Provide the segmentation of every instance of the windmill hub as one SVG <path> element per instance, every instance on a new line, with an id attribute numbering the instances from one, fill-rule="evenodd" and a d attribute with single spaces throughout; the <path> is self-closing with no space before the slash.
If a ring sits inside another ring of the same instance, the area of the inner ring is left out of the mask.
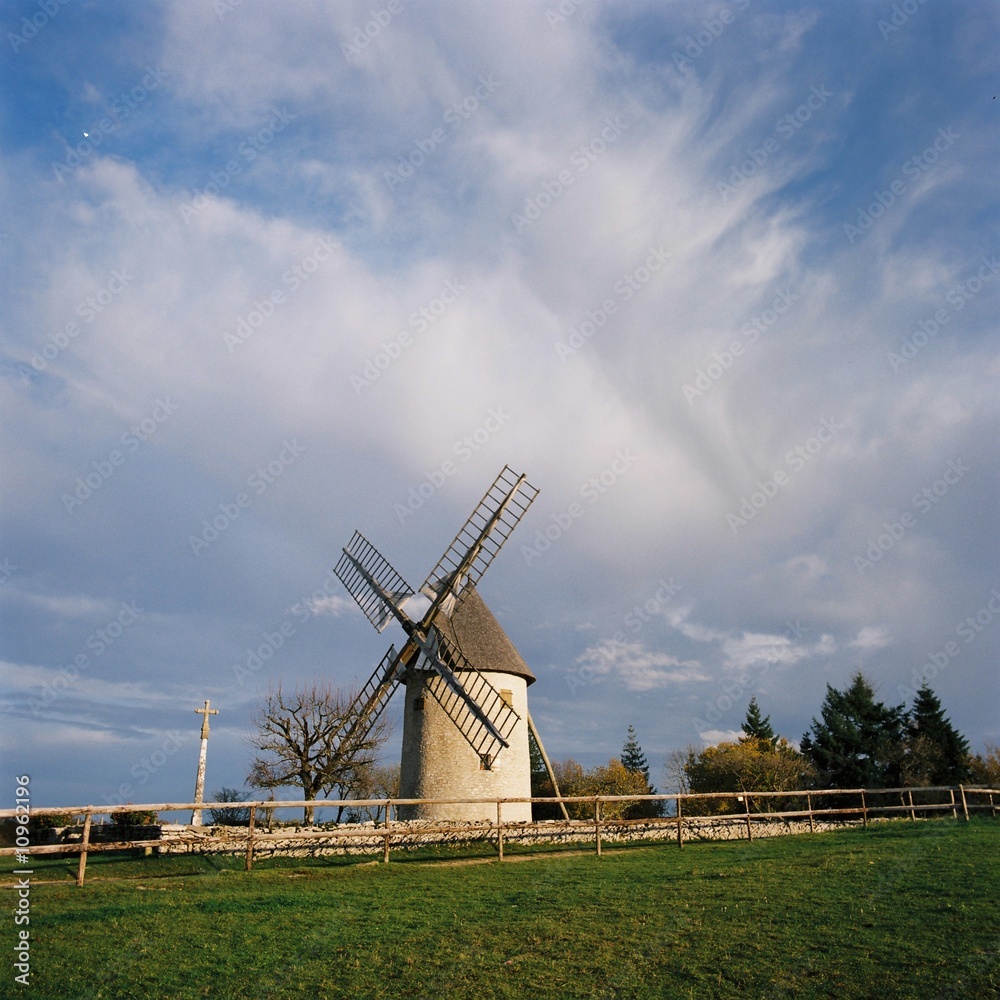
<path id="1" fill-rule="evenodd" d="M 345 746 L 368 731 L 400 683 L 406 686 L 400 786 L 400 798 L 444 800 L 415 807 L 400 807 L 400 818 L 496 820 L 496 804 L 466 802 L 474 798 L 530 797 L 527 687 L 536 679 L 478 593 L 476 585 L 539 491 L 505 466 L 419 590 L 410 587 L 371 544 L 356 531 L 334 570 L 379 632 L 395 618 L 407 637 L 400 652 L 391 646 L 358 697 L 340 745 Z M 503 815 L 508 820 L 530 820 L 530 803 L 506 805 Z"/>

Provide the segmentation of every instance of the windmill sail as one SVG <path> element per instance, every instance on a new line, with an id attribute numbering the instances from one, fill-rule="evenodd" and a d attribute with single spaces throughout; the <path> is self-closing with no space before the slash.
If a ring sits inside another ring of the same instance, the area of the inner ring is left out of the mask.
<path id="1" fill-rule="evenodd" d="M 385 706 L 405 676 L 406 667 L 403 661 L 403 654 L 398 654 L 394 647 L 390 646 L 389 650 L 382 659 L 356 699 L 348 726 L 338 743 L 339 747 L 347 746 L 356 738 L 363 738 L 374 725 Z"/>
<path id="2" fill-rule="evenodd" d="M 425 618 L 428 622 L 448 596 L 458 598 L 469 585 L 476 585 L 538 493 L 537 489 L 528 484 L 524 475 L 517 475 L 506 465 L 431 572 L 419 591 L 435 602 Z"/>
<path id="3" fill-rule="evenodd" d="M 426 688 L 439 704 L 472 747 L 485 760 L 492 761 L 501 750 L 509 745 L 508 740 L 520 717 L 480 671 L 442 634 L 435 631 L 436 657 L 425 657 L 427 665 L 439 676 L 426 684 Z"/>
<path id="4" fill-rule="evenodd" d="M 401 609 L 404 602 L 414 594 L 413 590 L 375 548 L 359 532 L 355 532 L 334 569 L 335 573 L 378 631 L 382 631 L 394 616 L 405 625 L 410 624 L 409 619 Z"/>

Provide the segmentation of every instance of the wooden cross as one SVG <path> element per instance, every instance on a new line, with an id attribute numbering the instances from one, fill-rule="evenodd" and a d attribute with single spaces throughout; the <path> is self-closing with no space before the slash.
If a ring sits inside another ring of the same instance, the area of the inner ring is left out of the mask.
<path id="1" fill-rule="evenodd" d="M 195 713 L 204 715 L 201 733 L 201 739 L 204 740 L 208 738 L 209 734 L 209 715 L 219 714 L 218 710 L 214 710 L 210 709 L 210 701 L 206 700 L 204 704 L 204 708 L 194 709 Z"/>
<path id="2" fill-rule="evenodd" d="M 203 722 L 201 732 L 201 741 L 196 781 L 195 798 L 195 803 L 200 804 L 203 800 L 204 783 L 207 753 L 207 741 L 209 734 L 209 715 L 219 714 L 217 710 L 210 709 L 210 701 L 206 700 L 203 708 L 195 709 L 196 713 L 203 715 Z M 196 806 L 192 814 L 192 825 L 201 825 L 202 819 L 202 810 Z"/>

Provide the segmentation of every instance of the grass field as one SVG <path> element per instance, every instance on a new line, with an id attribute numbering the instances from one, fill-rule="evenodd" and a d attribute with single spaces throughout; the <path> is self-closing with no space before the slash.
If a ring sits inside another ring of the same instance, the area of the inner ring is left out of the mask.
<path id="1" fill-rule="evenodd" d="M 245 874 L 206 859 L 156 858 L 125 862 L 93 858 L 86 886 L 35 885 L 31 891 L 31 995 L 38 998 L 319 998 L 407 996 L 412 998 L 637 997 L 986 997 L 1000 995 L 1000 822 L 883 823 L 868 829 L 740 843 L 707 843 L 608 850 L 603 857 L 546 855 L 521 861 L 364 864 L 287 862 Z M 13 979 L 8 960 L 0 995 L 29 996 Z M 110 874 L 132 876 L 122 881 L 89 881 Z M 12 931 L 3 940 L 8 955 Z"/>

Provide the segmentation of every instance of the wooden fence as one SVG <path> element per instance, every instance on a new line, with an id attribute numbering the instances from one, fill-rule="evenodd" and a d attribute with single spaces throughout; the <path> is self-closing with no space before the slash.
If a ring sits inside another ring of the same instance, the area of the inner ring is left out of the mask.
<path id="1" fill-rule="evenodd" d="M 747 841 L 776 822 L 799 821 L 815 832 L 817 821 L 859 822 L 866 828 L 871 819 L 896 815 L 913 820 L 941 812 L 968 821 L 974 811 L 996 816 L 1000 803 L 1000 790 L 959 785 L 926 788 L 852 789 L 738 793 L 681 793 L 635 796 L 608 795 L 557 798 L 320 800 L 297 801 L 275 800 L 223 803 L 176 803 L 31 809 L 31 817 L 61 815 L 83 818 L 80 839 L 51 844 L 30 844 L 29 826 L 16 826 L 16 846 L 0 847 L 0 856 L 79 853 L 76 885 L 83 886 L 88 853 L 166 847 L 173 843 L 244 853 L 246 872 L 252 869 L 255 848 L 289 842 L 306 844 L 326 841 L 330 847 L 343 846 L 360 839 L 380 843 L 383 861 L 389 862 L 391 843 L 417 840 L 428 842 L 450 835 L 465 840 L 495 839 L 498 860 L 503 860 L 505 837 L 543 841 L 557 830 L 575 840 L 592 841 L 599 857 L 605 840 L 642 823 L 648 839 L 675 840 L 679 848 L 705 824 L 724 823 L 745 828 Z M 197 810 L 221 812 L 232 809 L 249 810 L 247 827 L 225 827 L 229 836 L 204 835 L 212 826 L 180 826 L 188 839 L 151 838 L 140 833 L 143 829 L 116 828 L 123 834 L 118 840 L 94 839 L 93 817 L 125 814 L 187 812 Z M 308 808 L 377 809 L 383 817 L 379 825 L 340 824 L 319 829 L 270 829 L 270 818 L 276 810 Z M 457 825 L 393 821 L 392 812 L 399 806 L 462 804 L 494 804 L 497 820 Z M 525 802 L 587 807 L 590 818 L 533 822 L 504 822 L 503 804 Z M 633 819 L 602 815 L 602 806 L 640 802 L 660 802 L 660 815 Z M 711 812 L 717 801 L 736 803 L 736 811 Z M 0 819 L 15 819 L 15 809 L 0 810 Z M 268 817 L 266 833 L 257 819 Z M 805 808 L 789 809 L 788 804 L 804 804 Z M 832 805 L 841 796 L 847 804 Z M 673 814 L 664 813 L 672 802 Z"/>

